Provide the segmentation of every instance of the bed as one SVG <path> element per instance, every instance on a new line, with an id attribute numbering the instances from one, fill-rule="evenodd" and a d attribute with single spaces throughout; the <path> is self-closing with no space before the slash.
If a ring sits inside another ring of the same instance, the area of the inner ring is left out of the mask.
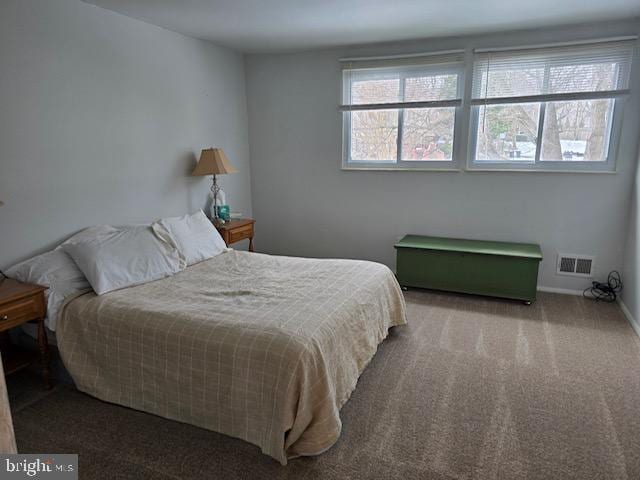
<path id="1" fill-rule="evenodd" d="M 78 389 L 100 399 L 212 430 L 248 441 L 284 465 L 291 458 L 322 453 L 336 442 L 342 429 L 339 412 L 352 393 L 360 375 L 392 327 L 406 324 L 404 298 L 392 272 L 382 264 L 351 260 L 323 260 L 274 256 L 230 250 L 166 278 L 105 294 L 84 293 L 67 301 L 58 317 L 57 336 L 60 354 Z"/>

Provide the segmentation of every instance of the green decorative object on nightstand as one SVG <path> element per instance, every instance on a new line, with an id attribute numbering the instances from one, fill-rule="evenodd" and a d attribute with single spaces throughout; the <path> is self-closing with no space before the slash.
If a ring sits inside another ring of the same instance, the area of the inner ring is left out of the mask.
<path id="1" fill-rule="evenodd" d="M 217 216 L 226 222 L 228 222 L 231 218 L 230 213 L 230 209 L 229 205 L 224 204 L 222 205 L 217 205 Z"/>
<path id="2" fill-rule="evenodd" d="M 397 253 L 397 278 L 402 287 L 415 287 L 475 294 L 521 300 L 527 303 L 533 302 L 536 297 L 538 270 L 542 255 L 539 245 L 530 244 L 471 240 L 411 235 L 407 235 L 395 245 Z"/>

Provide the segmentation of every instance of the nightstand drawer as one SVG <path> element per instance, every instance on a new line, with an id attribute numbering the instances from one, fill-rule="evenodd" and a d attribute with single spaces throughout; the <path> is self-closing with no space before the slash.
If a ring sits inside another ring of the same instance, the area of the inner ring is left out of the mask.
<path id="1" fill-rule="evenodd" d="M 234 243 L 241 240 L 249 238 L 252 236 L 253 229 L 253 225 L 245 225 L 247 226 L 240 227 L 229 231 L 229 243 Z"/>
<path id="2" fill-rule="evenodd" d="M 254 219 L 240 218 L 237 219 L 232 219 L 223 224 L 218 224 L 216 227 L 228 247 L 229 246 L 241 240 L 249 239 L 249 251 L 253 253 Z"/>
<path id="3" fill-rule="evenodd" d="M 45 316 L 45 307 L 42 295 L 19 300 L 0 306 L 0 330 L 5 330 L 29 320 L 34 320 Z"/>

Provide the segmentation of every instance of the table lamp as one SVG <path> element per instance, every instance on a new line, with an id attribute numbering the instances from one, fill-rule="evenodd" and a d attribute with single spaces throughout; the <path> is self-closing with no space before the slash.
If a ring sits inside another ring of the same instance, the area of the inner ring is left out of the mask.
<path id="1" fill-rule="evenodd" d="M 218 185 L 216 175 L 234 173 L 238 171 L 231 165 L 222 148 L 210 148 L 208 149 L 203 149 L 198 163 L 192 173 L 193 176 L 199 176 L 212 175 L 212 184 L 211 191 L 213 198 L 213 213 L 212 218 L 214 225 L 218 226 L 224 224 L 224 220 L 219 217 L 218 208 L 218 198 L 225 194 Z"/>

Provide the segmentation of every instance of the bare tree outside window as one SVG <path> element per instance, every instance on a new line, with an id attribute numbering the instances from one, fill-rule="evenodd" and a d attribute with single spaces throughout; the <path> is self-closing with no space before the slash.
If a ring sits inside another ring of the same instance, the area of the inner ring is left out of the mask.
<path id="1" fill-rule="evenodd" d="M 404 109 L 403 116 L 402 160 L 409 161 L 432 160 L 451 160 L 453 151 L 453 136 L 455 117 L 455 108 L 432 108 L 430 109 Z"/>
<path id="2" fill-rule="evenodd" d="M 386 162 L 394 160 L 397 156 L 398 115 L 397 110 L 376 110 L 372 111 L 357 111 L 351 113 L 351 158 L 354 160 L 375 162 L 379 161 Z"/>
<path id="3" fill-rule="evenodd" d="M 476 158 L 480 160 L 533 161 L 536 156 L 536 138 L 538 130 L 538 123 L 540 106 L 538 103 L 527 104 L 490 105 L 480 108 L 478 129 Z"/>
<path id="4" fill-rule="evenodd" d="M 546 107 L 545 118 L 545 128 L 542 143 L 541 161 L 606 161 L 606 154 L 605 147 L 609 129 L 610 119 L 614 101 L 610 99 L 560 102 L 549 102 Z"/>

